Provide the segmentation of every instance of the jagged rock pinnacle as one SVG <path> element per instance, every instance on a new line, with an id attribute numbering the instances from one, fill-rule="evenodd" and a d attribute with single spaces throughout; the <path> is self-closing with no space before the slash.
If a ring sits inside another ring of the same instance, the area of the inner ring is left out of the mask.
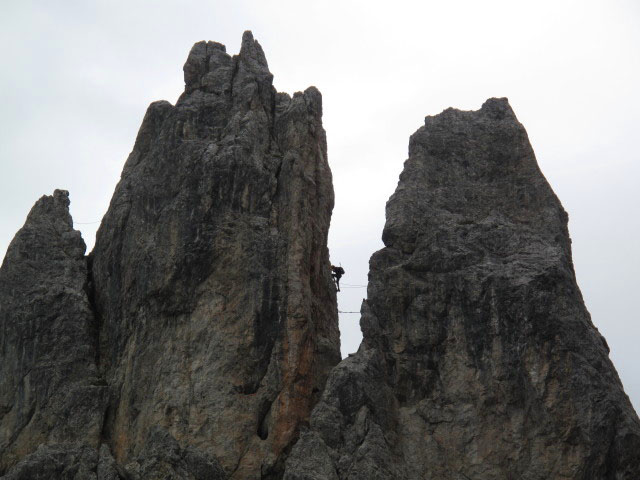
<path id="1" fill-rule="evenodd" d="M 231 58 L 220 43 L 200 42 L 193 47 L 185 64 L 185 91 L 174 107 L 165 102 L 150 106 L 110 206 L 97 235 L 93 266 L 96 306 L 100 316 L 100 367 L 115 392 L 106 426 L 109 443 L 117 461 L 144 476 L 154 471 L 149 461 L 160 438 L 194 450 L 209 461 L 219 462 L 234 479 L 249 479 L 281 474 L 285 456 L 308 418 L 331 367 L 340 360 L 336 298 L 330 275 L 326 242 L 333 203 L 332 177 L 327 162 L 320 93 L 314 88 L 293 97 L 276 93 L 262 48 L 249 32 L 244 32 L 240 54 Z M 150 428 L 163 428 L 167 435 L 149 435 Z"/>
<path id="2" fill-rule="evenodd" d="M 75 462 L 80 471 L 88 471 L 95 467 L 106 401 L 106 388 L 99 378 L 95 362 L 96 341 L 94 316 L 87 294 L 87 264 L 84 255 L 86 247 L 78 231 L 73 230 L 67 190 L 56 190 L 53 195 L 40 198 L 31 210 L 23 227 L 17 233 L 10 245 L 0 271 L 0 474 L 18 463 L 3 479 L 43 478 L 56 475 L 56 462 L 70 465 Z M 54 447 L 62 442 L 69 443 L 65 448 Z"/>
<path id="3" fill-rule="evenodd" d="M 241 60 L 256 67 L 256 70 L 264 70 L 268 71 L 268 64 L 263 50 L 260 44 L 255 40 L 251 31 L 245 31 L 242 38 L 241 48 L 239 56 Z"/>

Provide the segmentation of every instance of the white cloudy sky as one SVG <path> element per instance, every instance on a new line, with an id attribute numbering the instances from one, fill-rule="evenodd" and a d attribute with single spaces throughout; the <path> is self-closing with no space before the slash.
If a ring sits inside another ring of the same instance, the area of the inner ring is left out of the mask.
<path id="1" fill-rule="evenodd" d="M 242 31 L 250 28 L 265 50 L 278 90 L 292 93 L 313 84 L 323 92 L 325 125 L 336 194 L 330 246 L 333 263 L 341 262 L 347 271 L 344 284 L 365 285 L 370 253 L 380 248 L 385 202 L 394 189 L 407 153 L 408 138 L 422 123 L 425 115 L 436 114 L 448 106 L 475 110 L 490 96 L 507 96 L 520 120 L 527 129 L 541 167 L 569 214 L 577 277 L 594 322 L 610 343 L 612 358 L 636 409 L 640 411 L 640 313 L 634 299 L 638 294 L 640 150 L 637 143 L 640 116 L 640 4 L 637 0 L 439 1 L 269 1 L 124 0 L 8 1 L 0 2 L 0 257 L 37 197 L 61 187 L 70 190 L 74 220 L 91 249 L 97 224 L 103 215 L 148 103 L 162 98 L 174 103 L 183 88 L 182 67 L 192 43 L 205 39 L 223 42 L 231 54 L 238 52 Z M 360 337 L 357 314 L 341 314 L 343 354 L 356 350 Z M 339 299 L 341 311 L 358 311 L 365 288 L 344 289 Z"/>

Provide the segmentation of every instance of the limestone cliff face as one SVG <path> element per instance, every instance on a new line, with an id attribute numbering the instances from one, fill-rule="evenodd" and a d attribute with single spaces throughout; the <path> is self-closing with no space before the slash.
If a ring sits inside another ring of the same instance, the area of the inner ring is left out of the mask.
<path id="1" fill-rule="evenodd" d="M 107 395 L 105 384 L 99 378 L 95 360 L 95 322 L 87 294 L 87 264 L 84 255 L 86 247 L 79 232 L 74 230 L 68 209 L 69 201 L 67 191 L 56 190 L 52 196 L 44 196 L 34 205 L 24 225 L 10 244 L 0 271 L 0 474 L 21 460 L 28 459 L 9 478 L 33 478 L 34 465 L 47 465 L 44 471 L 53 479 L 74 461 L 76 471 L 89 471 L 98 460 L 94 452 L 99 443 Z M 57 466 L 51 464 L 54 453 L 61 460 Z"/>
<path id="2" fill-rule="evenodd" d="M 565 211 L 539 170 L 524 128 L 517 120 L 506 99 L 490 99 L 476 113 L 449 109 L 431 118 L 411 137 L 407 160 L 396 191 L 387 204 L 387 220 L 382 237 L 386 247 L 371 257 L 367 300 L 362 305 L 361 325 L 364 337 L 360 350 L 333 369 L 321 401 L 312 414 L 311 430 L 304 433 L 288 460 L 285 479 L 630 479 L 638 478 L 640 471 L 640 425 L 608 356 L 608 346 L 591 322 L 575 280 Z"/>
<path id="3" fill-rule="evenodd" d="M 99 366 L 112 392 L 104 432 L 118 462 L 137 470 L 135 457 L 145 457 L 145 440 L 155 426 L 163 427 L 183 447 L 189 446 L 218 459 L 233 478 L 268 478 L 282 469 L 283 456 L 297 437 L 299 426 L 306 421 L 330 370 L 340 359 L 336 300 L 329 267 L 327 236 L 334 199 L 331 176 L 327 161 L 320 92 L 313 87 L 292 97 L 275 92 L 262 47 L 246 32 L 239 56 L 230 57 L 222 44 L 201 42 L 194 46 L 184 67 L 186 90 L 174 107 L 165 101 L 151 104 L 99 232 L 92 258 L 95 299 L 100 325 Z"/>

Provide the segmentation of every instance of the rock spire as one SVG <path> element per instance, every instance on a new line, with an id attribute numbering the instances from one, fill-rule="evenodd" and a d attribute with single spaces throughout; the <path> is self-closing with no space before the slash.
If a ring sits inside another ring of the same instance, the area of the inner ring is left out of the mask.
<path id="1" fill-rule="evenodd" d="M 162 428 L 184 448 L 188 446 L 218 460 L 234 479 L 276 478 L 302 424 L 306 423 L 330 370 L 340 359 L 336 298 L 329 271 L 327 236 L 334 198 L 323 127 L 321 94 L 313 87 L 292 96 L 276 93 L 262 48 L 249 32 L 244 32 L 240 54 L 232 58 L 218 42 L 199 42 L 193 47 L 184 66 L 185 92 L 174 106 L 162 101 L 150 106 L 98 234 L 92 258 L 96 305 L 100 327 L 100 368 L 112 391 L 105 425 L 106 435 L 117 461 L 126 465 L 146 456 L 145 440 L 152 428 Z"/>
<path id="2" fill-rule="evenodd" d="M 43 196 L 32 208 L 23 227 L 18 231 L 10 245 L 0 271 L 0 474 L 27 456 L 28 461 L 6 479 L 36 478 L 36 473 L 49 475 L 53 478 L 64 470 L 64 465 L 74 463 L 78 471 L 89 470 L 95 467 L 107 397 L 107 387 L 100 378 L 95 360 L 96 346 L 96 324 L 87 293 L 88 287 L 87 261 L 84 255 L 86 247 L 79 232 L 74 230 L 69 212 L 68 191 L 56 190 L 52 196 Z"/>
<path id="3" fill-rule="evenodd" d="M 411 136 L 408 156 L 396 190 L 387 204 L 383 239 L 385 246 L 370 259 L 368 298 L 362 305 L 361 325 L 364 337 L 358 353 L 340 363 L 332 372 L 320 402 L 313 411 L 310 430 L 304 433 L 288 460 L 285 479 L 501 479 L 510 478 L 633 479 L 640 473 L 640 424 L 608 357 L 608 345 L 591 322 L 575 280 L 565 211 L 541 173 L 525 132 L 505 98 L 488 100 L 479 111 L 467 112 L 451 109 L 425 119 L 425 125 Z"/>

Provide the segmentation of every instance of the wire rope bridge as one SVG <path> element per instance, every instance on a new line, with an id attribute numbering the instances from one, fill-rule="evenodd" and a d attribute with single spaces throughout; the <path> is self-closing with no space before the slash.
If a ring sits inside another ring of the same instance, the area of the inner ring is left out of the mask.
<path id="1" fill-rule="evenodd" d="M 367 286 L 368 285 L 348 284 L 344 283 L 343 285 L 342 283 L 342 288 L 366 288 Z M 338 313 L 345 314 L 359 314 L 362 312 L 358 311 L 343 311 L 338 309 Z"/>

